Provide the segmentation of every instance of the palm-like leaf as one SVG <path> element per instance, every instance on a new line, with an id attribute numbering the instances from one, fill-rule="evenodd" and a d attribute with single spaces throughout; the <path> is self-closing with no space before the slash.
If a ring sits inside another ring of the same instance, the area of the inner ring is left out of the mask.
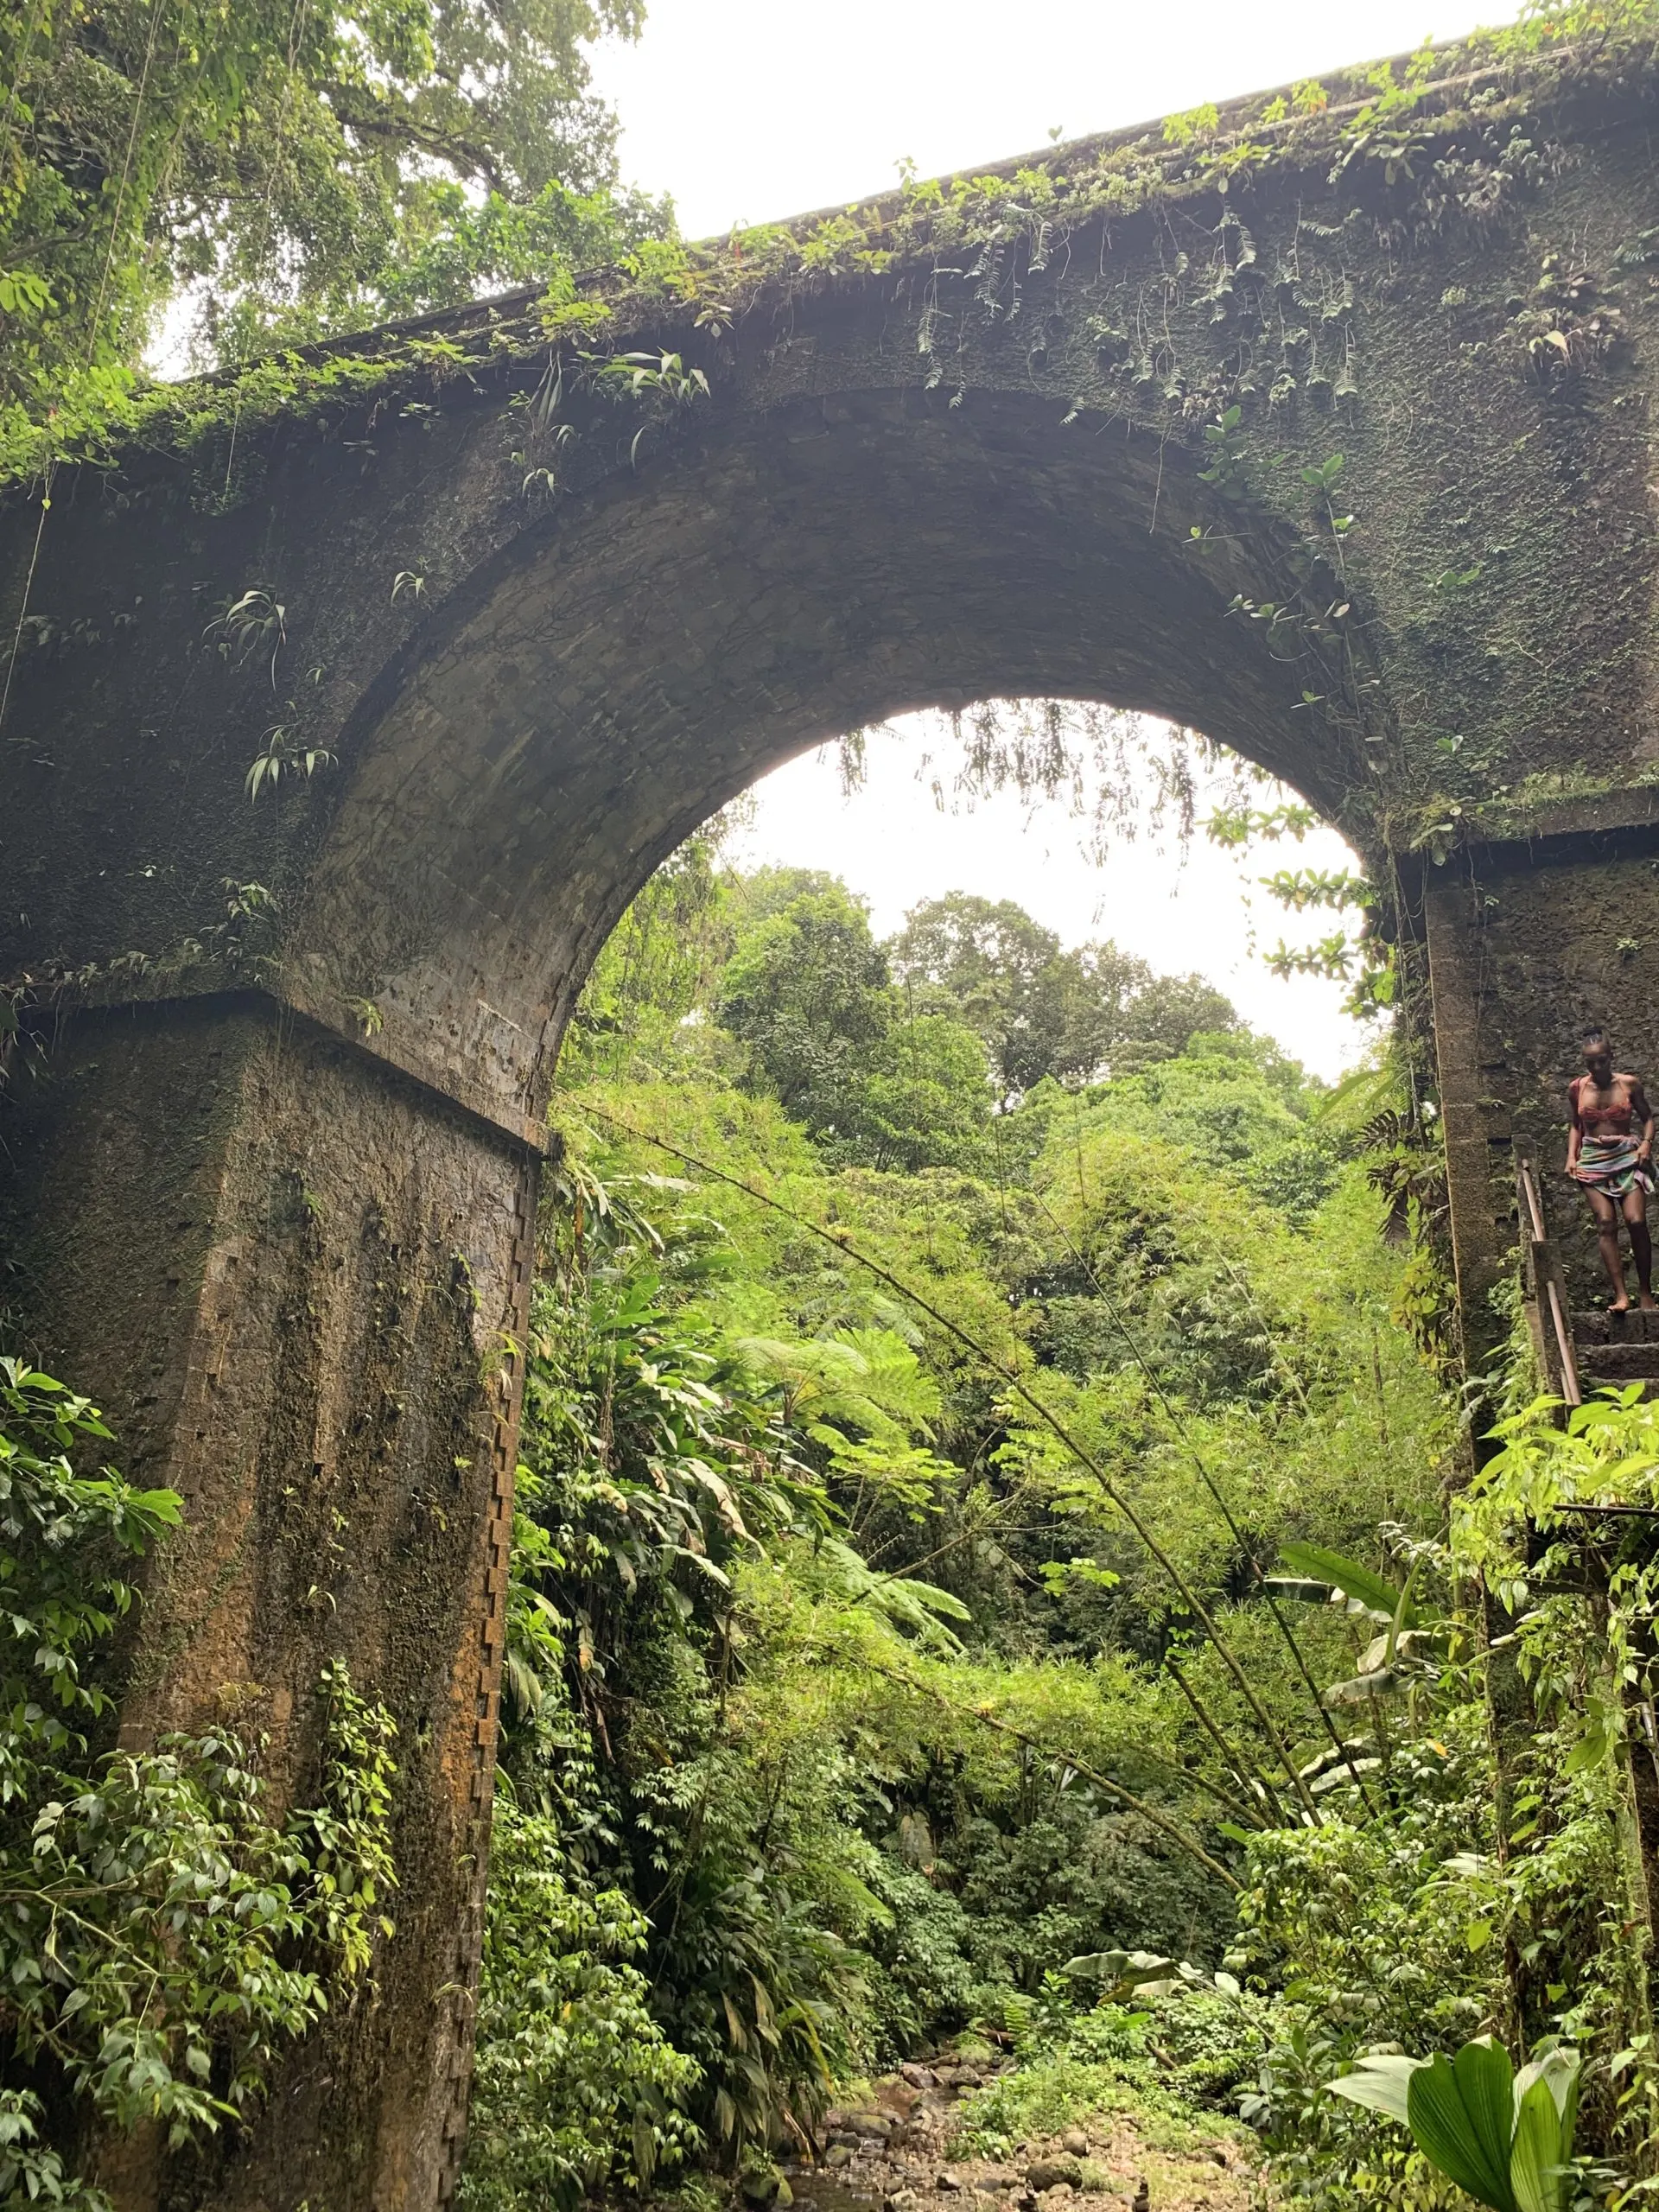
<path id="1" fill-rule="evenodd" d="M 1558 2049 L 1521 2070 L 1515 2082 L 1516 2122 L 1510 2167 L 1511 2183 L 1519 2212 L 1562 2212 L 1570 2201 L 1564 2169 L 1572 2158 L 1581 2076 L 1578 2053 Z"/>
<path id="2" fill-rule="evenodd" d="M 1351 2072 L 1329 2083 L 1332 2092 L 1355 2103 L 1381 2112 L 1405 2123 L 1408 2119 L 1408 2093 L 1411 2079 L 1425 2063 L 1400 2054 L 1384 2054 L 1361 2059 Z"/>
<path id="3" fill-rule="evenodd" d="M 1435 2167 L 1491 2212 L 1519 2212 L 1510 2179 L 1510 2152 L 1515 2124 L 1514 2075 L 1507 2050 L 1487 2037 L 1465 2044 L 1452 2062 L 1440 2054 L 1414 2072 L 1408 2086 L 1408 2118 L 1418 2146 Z"/>
<path id="4" fill-rule="evenodd" d="M 1563 2150 L 1560 2113 L 1547 2081 L 1535 2080 L 1517 2103 L 1510 2164 L 1511 2188 L 1519 2212 L 1560 2212 Z"/>
<path id="5" fill-rule="evenodd" d="M 1281 1547 L 1281 1556 L 1295 1577 L 1323 1584 L 1340 1592 L 1351 1606 L 1382 1623 L 1396 1623 L 1401 1630 L 1420 1626 L 1418 1613 L 1408 1597 L 1402 1607 L 1401 1590 L 1378 1573 L 1350 1559 L 1313 1544 L 1293 1541 Z M 1285 1595 L 1303 1593 L 1286 1589 Z"/>

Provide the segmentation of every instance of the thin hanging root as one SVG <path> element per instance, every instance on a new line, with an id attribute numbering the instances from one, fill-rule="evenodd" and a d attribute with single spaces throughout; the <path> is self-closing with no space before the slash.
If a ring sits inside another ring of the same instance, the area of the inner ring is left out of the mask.
<path id="1" fill-rule="evenodd" d="M 1174 1561 L 1103 1470 L 1052 1412 L 1016 1376 L 1001 1364 L 971 1334 L 938 1309 L 924 1294 L 853 1245 L 849 1236 L 830 1232 L 774 1198 L 676 1146 L 590 1103 L 585 1109 L 631 1137 L 653 1146 L 684 1164 L 777 1211 L 862 1267 L 921 1310 L 965 1347 L 1022 1401 L 1098 1483 L 1103 1494 L 1120 1512 L 1173 1586 L 1188 1612 L 1205 1627 L 1217 1652 L 1252 1712 L 1274 1756 L 1285 1770 L 1312 1821 L 1319 1824 L 1319 1811 L 1277 1730 L 1243 1670 L 1222 1637 L 1214 1618 Z"/>
<path id="2" fill-rule="evenodd" d="M 124 200 L 143 118 L 162 10 L 159 6 L 152 7 L 149 37 L 137 92 L 132 123 L 111 219 L 110 241 L 95 306 L 87 333 L 87 366 L 95 359 L 99 333 L 114 263 Z M 0 733 L 3 729 L 46 523 L 51 503 L 55 462 L 48 454 L 41 474 L 41 515 L 26 575 L 13 644 L 0 696 Z M 22 50 L 25 59 L 40 12 L 31 21 Z M 9 121 L 16 90 L 16 80 L 9 90 L 5 113 Z"/>

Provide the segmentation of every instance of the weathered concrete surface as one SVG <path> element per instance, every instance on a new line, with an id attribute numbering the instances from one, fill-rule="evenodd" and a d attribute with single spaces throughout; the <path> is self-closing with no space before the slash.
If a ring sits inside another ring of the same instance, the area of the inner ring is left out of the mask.
<path id="1" fill-rule="evenodd" d="M 454 2161 L 462 2116 L 494 1732 L 519 1359 L 533 1229 L 536 1154 L 260 996 L 84 1012 L 68 1020 L 41 1080 L 22 1079 L 10 1102 L 1 1247 L 35 1342 L 62 1372 L 92 1376 L 121 1416 L 123 1466 L 183 1494 L 184 1531 L 157 1554 L 123 1722 L 128 1739 L 218 1721 L 269 1736 L 262 1762 L 276 1818 L 316 1786 L 318 1676 L 336 1656 L 397 1719 L 397 1936 L 377 1957 L 372 1983 L 306 2047 L 246 2137 L 211 2162 L 124 2161 L 111 2176 L 122 2202 L 223 2208 L 427 2205 Z"/>
<path id="2" fill-rule="evenodd" d="M 1508 1315 L 1492 1295 L 1512 1281 L 1516 1236 L 1511 1140 L 1528 1138 L 1541 1156 L 1548 1225 L 1563 1249 L 1572 1304 L 1586 1306 L 1605 1289 L 1583 1196 L 1563 1175 L 1568 1082 L 1581 1071 L 1581 1031 L 1599 1024 L 1612 1035 L 1618 1063 L 1659 1081 L 1659 998 L 1653 971 L 1659 944 L 1659 792 L 1561 806 L 1541 817 L 1529 841 L 1472 842 L 1433 875 L 1425 900 L 1441 1088 L 1458 1225 L 1459 1287 L 1471 1357 L 1493 1348 L 1507 1331 Z"/>
<path id="3" fill-rule="evenodd" d="M 1463 1310 L 1478 1356 L 1507 1243 L 1507 1131 L 1554 1116 L 1581 1014 L 1611 1015 L 1638 1063 L 1659 1044 L 1633 988 L 1659 931 L 1659 884 L 1634 846 L 1528 846 L 1568 799 L 1592 800 L 1602 831 L 1646 820 L 1659 760 L 1651 404 L 1659 348 L 1659 207 L 1644 79 L 1515 120 L 1449 119 L 1403 164 L 1238 175 L 1228 191 L 1072 224 L 1012 210 L 996 254 L 813 275 L 702 327 L 690 307 L 633 305 L 604 344 L 680 349 L 712 393 L 661 424 L 610 409 L 570 364 L 569 448 L 539 447 L 523 401 L 548 383 L 550 348 L 492 347 L 493 309 L 444 326 L 478 340 L 471 366 L 98 473 L 60 474 L 38 556 L 32 507 L 0 518 L 0 634 L 22 633 L 0 743 L 0 982 L 27 986 L 52 1038 L 43 1079 L 0 1103 L 10 1323 L 111 1410 L 134 1469 L 184 1491 L 192 1526 L 149 1604 L 129 1725 L 209 1715 L 232 1694 L 271 1728 L 280 1789 L 304 1786 L 308 1684 L 336 1649 L 396 1708 L 403 1732 L 400 1932 L 370 2001 L 296 2060 L 250 2141 L 159 2184 L 169 2202 L 429 2207 L 453 2171 L 454 1984 L 463 1986 L 491 1748 L 495 1630 L 513 1437 L 512 1362 L 491 1365 L 524 1289 L 533 1168 L 560 1033 L 588 963 L 634 889 L 699 818 L 792 752 L 885 713 L 1019 691 L 1104 701 L 1189 721 L 1296 785 L 1359 843 L 1403 936 L 1430 940 Z M 276 725 L 334 758 L 250 804 L 246 771 Z M 253 587 L 284 612 L 245 652 L 213 620 Z M 1301 474 L 1343 454 L 1335 505 Z M 1238 452 L 1203 435 L 1236 404 Z"/>

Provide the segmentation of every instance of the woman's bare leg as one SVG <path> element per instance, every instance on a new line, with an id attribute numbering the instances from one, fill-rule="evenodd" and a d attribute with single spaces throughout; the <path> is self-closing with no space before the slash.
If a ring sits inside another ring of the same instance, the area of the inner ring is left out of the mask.
<path id="1" fill-rule="evenodd" d="M 1640 1307 L 1652 1311 L 1656 1305 L 1651 1287 L 1652 1248 L 1646 1215 L 1647 1193 L 1635 1186 L 1624 1198 L 1622 1209 L 1627 1229 L 1637 1280 Z"/>
<path id="2" fill-rule="evenodd" d="M 1600 1191 L 1587 1188 L 1586 1193 L 1595 1217 L 1600 1254 L 1613 1291 L 1612 1311 L 1629 1311 L 1629 1298 L 1618 1232 L 1618 1215 L 1611 1200 Z"/>

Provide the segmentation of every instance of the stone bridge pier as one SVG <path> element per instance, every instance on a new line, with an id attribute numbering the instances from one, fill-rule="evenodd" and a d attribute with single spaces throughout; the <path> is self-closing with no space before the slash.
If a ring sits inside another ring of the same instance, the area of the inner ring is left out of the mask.
<path id="1" fill-rule="evenodd" d="M 359 1999 L 283 2062 L 263 2110 L 201 2158 L 110 2148 L 103 2170 L 121 2212 L 432 2212 L 452 2191 L 464 2124 L 524 1331 L 552 1077 L 561 1032 L 594 955 L 640 884 L 698 822 L 783 759 L 891 713 L 1017 695 L 1101 702 L 1189 723 L 1294 786 L 1353 842 L 1400 960 L 1408 1042 L 1445 1128 L 1462 1321 L 1472 1366 L 1496 1345 L 1514 1244 L 1509 1148 L 1525 1132 L 1559 1165 L 1562 1094 L 1586 1018 L 1611 1021 L 1625 1060 L 1659 1074 L 1659 737 L 1651 404 L 1659 347 L 1659 221 L 1647 62 L 1587 74 L 1555 64 L 1457 67 L 1383 145 L 1357 80 L 1317 117 L 1243 102 L 1205 133 L 1123 133 L 690 257 L 673 287 L 607 280 L 563 305 L 514 295 L 151 403 L 125 446 L 16 493 L 0 515 L 0 1005 L 16 1023 L 0 1095 L 0 1319 L 5 1336 L 105 1405 L 128 1472 L 181 1492 L 186 1528 L 155 1557 L 126 1664 L 126 1737 L 228 1719 L 264 1734 L 274 1807 L 302 1801 L 317 1772 L 316 1677 L 338 1656 L 397 1719 L 397 1925 Z M 603 363 L 632 353 L 656 379 L 634 391 Z"/>
<path id="2" fill-rule="evenodd" d="M 376 1961 L 372 1987 L 305 2047 L 228 2162 L 204 2161 L 164 2178 L 149 2156 L 106 2154 L 104 2177 L 123 2205 L 196 2201 L 226 2208 L 432 2204 L 453 2184 L 464 2124 L 492 1777 L 519 1388 L 540 1157 L 536 1135 L 505 1129 L 253 990 L 81 1009 L 53 1027 L 44 1063 L 16 1083 L 5 1116 L 7 1317 L 57 1373 L 87 1378 L 119 1426 L 118 1463 L 133 1479 L 171 1484 L 187 1501 L 187 1526 L 154 1560 L 123 1718 L 124 1742 L 219 1721 L 269 1736 L 263 1763 L 278 1812 L 315 1784 L 318 1677 L 335 1656 L 397 1717 L 397 1935 Z"/>
<path id="3" fill-rule="evenodd" d="M 1515 1284 L 1517 1228 L 1512 1177 L 1515 1141 L 1529 1140 L 1542 1162 L 1547 1224 L 1561 1245 L 1572 1304 L 1584 1306 L 1605 1289 L 1585 1202 L 1564 1176 L 1567 1082 L 1580 1070 L 1580 1039 L 1586 1027 L 1607 1027 L 1621 1067 L 1659 1071 L 1659 994 L 1653 970 L 1659 947 L 1659 793 L 1640 790 L 1540 809 L 1528 837 L 1472 841 L 1427 881 L 1422 910 L 1432 975 L 1433 1025 L 1467 1359 L 1477 1372 L 1505 1337 L 1504 1292 Z"/>

